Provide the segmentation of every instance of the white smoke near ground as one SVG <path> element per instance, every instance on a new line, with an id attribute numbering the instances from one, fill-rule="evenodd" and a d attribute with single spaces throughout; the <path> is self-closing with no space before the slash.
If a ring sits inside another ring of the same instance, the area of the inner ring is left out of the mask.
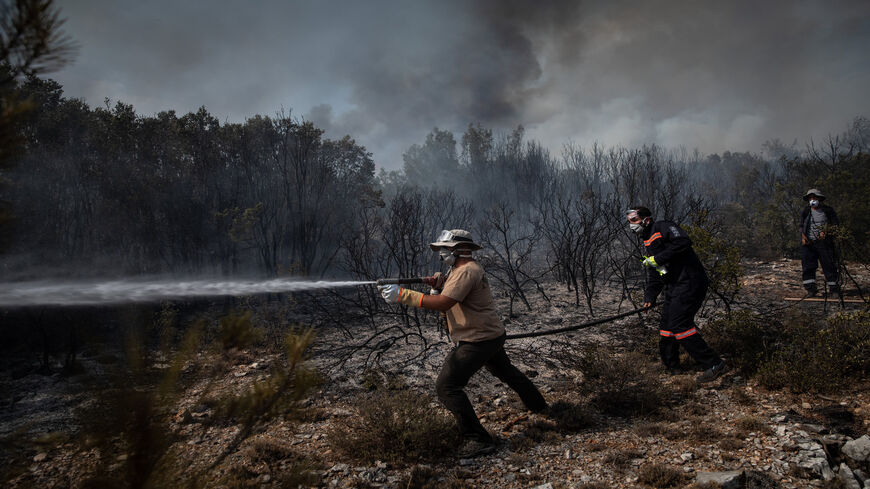
<path id="1" fill-rule="evenodd" d="M 14 282 L 0 283 L 0 307 L 61 306 L 104 305 L 137 302 L 150 302 L 201 297 L 228 296 L 246 296 L 259 294 L 293 292 L 360 286 L 375 283 L 370 281 L 310 281 L 290 279 L 250 280 L 125 280 L 120 279 L 107 281 L 69 281 L 59 282 L 46 280 L 26 282 Z"/>

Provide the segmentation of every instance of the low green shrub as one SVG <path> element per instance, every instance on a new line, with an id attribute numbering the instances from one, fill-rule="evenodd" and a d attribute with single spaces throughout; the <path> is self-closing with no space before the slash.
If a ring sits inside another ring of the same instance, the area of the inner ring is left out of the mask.
<path id="1" fill-rule="evenodd" d="M 454 419 L 441 409 L 431 407 L 432 400 L 429 396 L 410 390 L 393 391 L 379 390 L 365 398 L 357 407 L 358 415 L 350 420 L 346 425 L 333 428 L 328 434 L 329 443 L 336 452 L 349 459 L 370 463 L 379 460 L 399 465 L 443 459 L 451 453 L 459 441 Z"/>
<path id="2" fill-rule="evenodd" d="M 237 349 L 245 349 L 257 343 L 262 340 L 264 335 L 263 330 L 254 326 L 251 318 L 252 314 L 251 310 L 240 314 L 232 313 L 220 318 L 218 330 L 218 340 L 224 350 Z"/>
<path id="3" fill-rule="evenodd" d="M 739 368 L 746 376 L 755 374 L 763 362 L 770 356 L 780 338 L 781 327 L 771 320 L 746 310 L 742 310 L 726 314 L 709 322 L 703 327 L 704 337 L 713 349 L 727 357 L 732 366 Z"/>
<path id="4" fill-rule="evenodd" d="M 850 377 L 865 376 L 870 365 L 870 313 L 864 312 L 842 313 L 831 315 L 825 324 L 815 324 L 801 317 L 784 324 L 782 344 L 759 369 L 759 379 L 763 385 L 773 388 L 787 388 L 795 392 L 831 392 L 841 389 Z"/>
<path id="5" fill-rule="evenodd" d="M 828 392 L 840 389 L 851 378 L 865 376 L 870 368 L 870 312 L 842 312 L 832 315 L 823 321 L 804 315 L 797 314 L 775 319 L 745 311 L 737 311 L 710 322 L 705 328 L 705 336 L 712 347 L 725 355 L 731 363 L 747 375 L 757 375 L 762 384 L 771 388 L 786 388 L 796 392 Z"/>

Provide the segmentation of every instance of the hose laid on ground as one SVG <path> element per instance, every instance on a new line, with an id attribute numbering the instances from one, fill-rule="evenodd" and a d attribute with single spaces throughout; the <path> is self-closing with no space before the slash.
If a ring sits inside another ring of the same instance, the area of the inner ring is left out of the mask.
<path id="1" fill-rule="evenodd" d="M 523 338 L 537 337 L 555 334 L 582 329 L 612 321 L 658 307 L 661 304 L 655 304 L 655 305 L 644 307 L 616 315 L 588 322 L 573 326 L 529 333 L 506 335 L 507 340 Z"/>

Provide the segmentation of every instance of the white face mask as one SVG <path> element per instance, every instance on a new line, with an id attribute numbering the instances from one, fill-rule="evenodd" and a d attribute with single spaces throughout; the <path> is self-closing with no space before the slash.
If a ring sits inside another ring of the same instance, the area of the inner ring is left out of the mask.
<path id="1" fill-rule="evenodd" d="M 630 223 L 629 226 L 632 231 L 637 234 L 640 234 L 643 230 L 644 228 L 643 224 L 639 223 Z"/>
<path id="2" fill-rule="evenodd" d="M 816 199 L 810 199 L 809 201 L 809 205 L 812 207 L 816 207 L 819 205 L 820 201 Z"/>
<path id="3" fill-rule="evenodd" d="M 440 250 L 439 253 L 440 260 L 449 266 L 453 266 L 456 260 L 456 256 L 452 252 L 448 250 Z"/>

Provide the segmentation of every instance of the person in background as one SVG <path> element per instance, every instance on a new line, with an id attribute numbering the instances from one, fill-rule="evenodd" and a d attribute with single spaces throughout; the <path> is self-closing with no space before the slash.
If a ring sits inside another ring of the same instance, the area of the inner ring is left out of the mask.
<path id="1" fill-rule="evenodd" d="M 643 264 L 647 269 L 647 285 L 644 296 L 644 307 L 653 306 L 663 289 L 665 296 L 661 314 L 660 337 L 660 356 L 668 373 L 676 374 L 680 372 L 679 347 L 683 347 L 704 370 L 697 378 L 700 383 L 713 381 L 728 370 L 728 366 L 705 342 L 696 328 L 694 317 L 704 302 L 709 281 L 702 264 L 692 248 L 692 242 L 683 230 L 675 223 L 663 220 L 655 221 L 649 208 L 636 206 L 626 212 L 626 218 L 632 231 L 642 239 L 645 251 Z"/>
<path id="2" fill-rule="evenodd" d="M 446 312 L 449 335 L 455 346 L 446 357 L 436 383 L 437 397 L 456 419 L 463 442 L 458 454 L 462 459 L 492 453 L 496 448 L 493 438 L 481 424 L 464 390 L 470 378 L 482 367 L 516 391 L 525 406 L 532 412 L 545 412 L 548 404 L 530 379 L 512 364 L 504 349 L 506 332 L 494 306 L 491 290 L 484 269 L 472 258 L 472 252 L 482 248 L 473 242 L 470 232 L 460 229 L 442 231 L 435 243 L 430 243 L 430 247 L 450 269 L 446 276 L 439 273 L 425 279 L 427 284 L 440 293 L 426 294 L 395 285 L 378 286 L 384 301 Z"/>
<path id="3" fill-rule="evenodd" d="M 822 203 L 826 198 L 819 189 L 811 188 L 806 193 L 803 198 L 808 202 L 808 206 L 802 210 L 800 220 L 802 276 L 803 284 L 808 296 L 817 296 L 816 271 L 820 262 L 827 284 L 828 293 L 840 294 L 839 281 L 839 276 L 835 251 L 832 240 L 828 236 L 826 232 L 827 226 L 838 225 L 839 221 L 836 213 L 833 208 Z"/>

